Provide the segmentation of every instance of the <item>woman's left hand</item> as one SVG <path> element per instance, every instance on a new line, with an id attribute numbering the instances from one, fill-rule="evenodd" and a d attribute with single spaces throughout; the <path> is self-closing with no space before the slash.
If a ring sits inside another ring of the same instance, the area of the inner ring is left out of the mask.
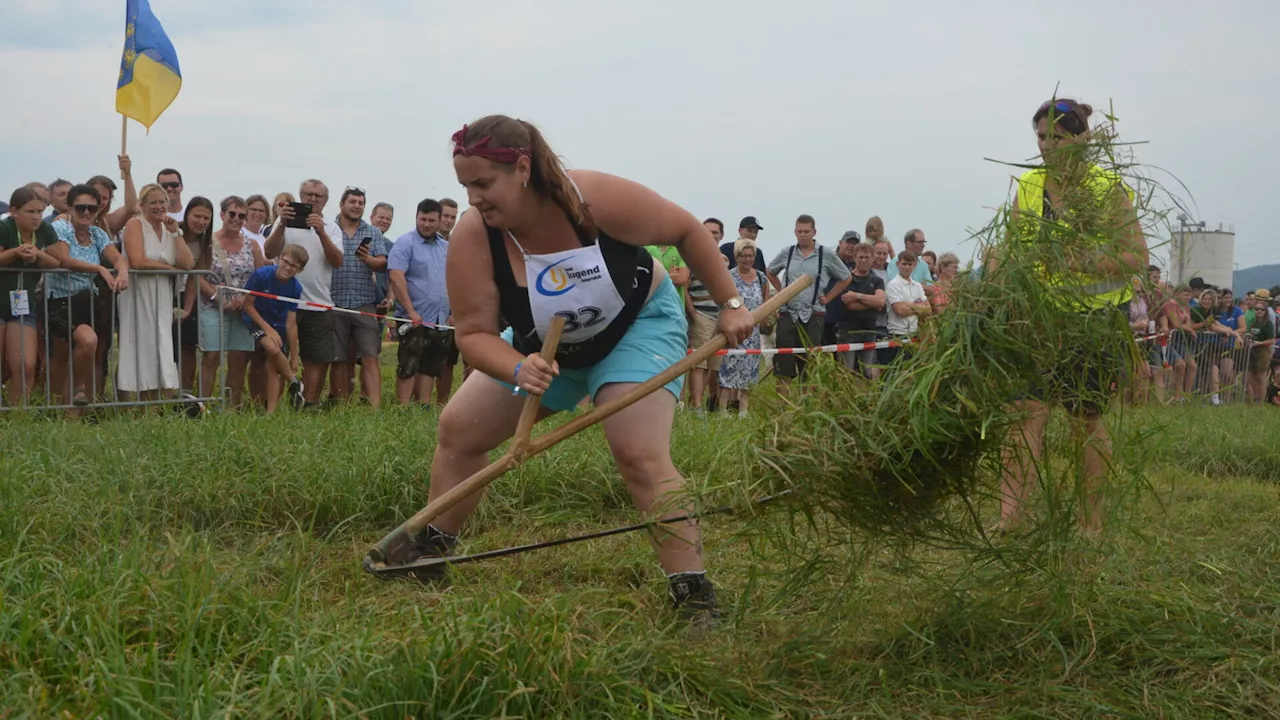
<path id="1" fill-rule="evenodd" d="M 753 334 L 755 323 L 750 312 L 744 307 L 736 309 L 723 309 L 719 312 L 718 325 L 719 332 L 725 335 L 727 340 L 727 347 L 737 347 Z"/>

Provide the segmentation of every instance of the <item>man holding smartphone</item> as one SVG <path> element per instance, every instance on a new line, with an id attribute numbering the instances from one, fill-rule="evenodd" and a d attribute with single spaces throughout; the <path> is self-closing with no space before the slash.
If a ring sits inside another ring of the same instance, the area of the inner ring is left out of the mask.
<path id="1" fill-rule="evenodd" d="M 344 257 L 342 265 L 334 270 L 332 280 L 332 296 L 335 307 L 359 311 L 367 314 L 339 313 L 333 318 L 341 359 L 332 367 L 330 375 L 331 390 L 334 397 L 341 400 L 351 396 L 353 389 L 353 360 L 360 365 L 362 390 L 375 410 L 381 406 L 381 377 L 378 358 L 381 350 L 378 321 L 374 317 L 376 306 L 384 297 L 379 295 L 374 273 L 386 271 L 388 249 L 386 240 L 379 230 L 362 219 L 366 201 L 364 189 L 347 187 L 341 197 L 338 224 L 341 234 Z"/>
<path id="2" fill-rule="evenodd" d="M 343 237 L 336 223 L 324 220 L 322 213 L 329 196 L 328 188 L 319 180 L 311 179 L 302 183 L 299 192 L 301 202 L 282 207 L 279 211 L 280 221 L 276 223 L 265 245 L 265 253 L 268 259 L 277 259 L 287 244 L 299 244 L 306 250 L 311 261 L 296 276 L 302 288 L 301 300 L 326 306 L 332 306 L 331 286 L 334 269 L 343 266 L 344 252 L 333 239 Z M 347 356 L 339 351 L 333 312 L 310 306 L 297 310 L 299 355 L 303 365 L 304 396 L 308 406 L 315 405 L 323 386 L 326 372 L 333 363 L 342 362 Z M 303 219 L 298 212 L 310 209 L 305 218 L 305 227 L 297 227 Z"/>

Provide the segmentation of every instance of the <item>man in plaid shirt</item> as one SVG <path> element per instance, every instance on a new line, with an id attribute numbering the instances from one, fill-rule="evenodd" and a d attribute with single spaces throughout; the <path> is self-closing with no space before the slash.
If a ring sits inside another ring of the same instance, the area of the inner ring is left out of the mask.
<path id="1" fill-rule="evenodd" d="M 388 245 L 381 231 L 363 220 L 366 199 L 364 190 L 350 186 L 341 195 L 339 225 L 342 235 L 343 264 L 333 270 L 331 293 L 334 306 L 370 314 L 335 313 L 334 324 L 338 345 L 343 361 L 334 364 L 330 372 L 330 382 L 334 397 L 340 400 L 351 396 L 353 375 L 352 358 L 360 364 L 362 389 L 374 409 L 379 408 L 381 397 L 381 378 L 379 364 L 381 341 L 375 307 L 381 299 L 375 280 L 375 273 L 386 271 Z"/>

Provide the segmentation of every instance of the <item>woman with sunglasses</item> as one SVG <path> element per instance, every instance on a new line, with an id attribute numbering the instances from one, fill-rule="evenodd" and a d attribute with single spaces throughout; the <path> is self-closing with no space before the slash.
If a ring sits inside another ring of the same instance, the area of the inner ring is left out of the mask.
<path id="1" fill-rule="evenodd" d="M 97 190 L 100 198 L 100 210 L 94 224 L 108 234 L 116 248 L 122 252 L 123 229 L 126 222 L 137 214 L 139 205 L 136 188 L 131 173 L 131 162 L 128 155 L 118 155 L 120 173 L 123 185 L 123 205 L 113 211 L 111 207 L 117 186 L 114 180 L 104 175 L 99 175 L 89 179 L 86 184 Z M 111 351 L 113 346 L 116 323 L 116 293 L 110 291 L 100 276 L 94 276 L 93 280 L 96 288 L 94 315 L 98 338 L 97 361 L 101 375 L 106 378 Z M 99 386 L 98 393 L 106 399 L 105 388 Z M 69 223 L 73 218 L 67 217 Z"/>
<path id="2" fill-rule="evenodd" d="M 56 231 L 43 219 L 46 204 L 35 189 L 25 186 L 14 191 L 10 199 L 10 216 L 0 221 L 0 265 L 7 269 L 0 272 L 0 359 L 4 362 L 8 377 L 10 402 L 15 405 L 24 403 L 35 386 L 39 343 L 37 330 L 35 288 L 41 277 L 40 268 L 58 267 L 58 260 L 47 252 L 47 248 L 57 243 Z M 16 272 L 12 270 L 34 270 L 34 272 Z"/>
<path id="3" fill-rule="evenodd" d="M 1131 278 L 1148 265 L 1146 241 L 1133 206 L 1133 193 L 1118 175 L 1085 160 L 1091 139 L 1091 106 L 1071 99 L 1054 99 L 1041 104 L 1031 119 L 1043 165 L 1024 172 L 1018 180 L 1009 220 L 1010 241 L 1000 251 L 1009 254 L 1036 253 L 1048 299 L 1064 313 L 1076 313 L 1084 327 L 1104 328 L 1128 324 L 1119 309 L 1131 296 Z M 1124 361 L 1097 347 L 1063 347 L 1054 366 L 1043 368 L 1043 379 L 1018 405 L 1027 414 L 1010 447 L 1006 448 L 999 530 L 1008 529 L 1020 524 L 1024 501 L 1037 479 L 1045 429 L 1054 404 L 1063 404 L 1071 416 L 1074 434 L 1084 436 L 1083 468 L 1086 495 L 1079 524 L 1092 531 L 1101 527 L 1101 486 L 1111 454 L 1111 440 L 1102 419 L 1112 387 L 1120 381 Z M 1063 197 L 1078 195 L 1083 188 L 1093 195 L 1108 217 L 1116 218 L 1118 227 L 1072 227 L 1074 216 Z M 1055 256 L 1047 244 L 1058 237 L 1072 238 Z M 995 277 L 1000 258 L 993 254 L 987 258 L 988 277 Z"/>
<path id="4" fill-rule="evenodd" d="M 114 180 L 104 175 L 96 175 L 84 183 L 95 190 L 99 197 L 99 210 L 93 224 L 103 230 L 118 245 L 121 239 L 120 235 L 126 222 L 136 214 L 138 206 L 136 189 L 131 175 L 131 162 L 128 155 L 118 155 L 118 164 L 125 189 L 124 196 L 124 205 L 112 212 L 111 206 L 117 186 Z M 74 220 L 71 211 L 56 218 L 50 222 L 63 221 L 71 224 Z"/>
<path id="5" fill-rule="evenodd" d="M 76 406 L 88 405 L 90 396 L 100 394 L 105 378 L 104 368 L 95 361 L 102 327 L 96 315 L 95 298 L 99 291 L 94 278 L 99 278 L 112 295 L 127 289 L 129 282 L 129 266 L 105 230 L 94 223 L 101 217 L 101 196 L 93 186 L 83 184 L 72 187 L 68 194 L 70 222 L 58 220 L 52 225 L 61 242 L 50 247 L 49 251 L 69 273 L 53 273 L 46 278 L 47 325 L 54 352 L 51 364 L 51 378 L 56 388 Z M 69 359 L 71 375 L 67 377 Z M 104 332 L 111 333 L 108 325 Z"/>
<path id="6" fill-rule="evenodd" d="M 231 407 L 239 407 L 244 386 L 246 366 L 255 344 L 248 327 L 240 321 L 245 295 L 215 287 L 211 279 L 227 287 L 243 288 L 256 269 L 266 264 L 261 248 L 243 233 L 243 224 L 247 216 L 245 200 L 231 195 L 221 202 L 221 227 L 213 236 L 210 268 L 212 276 L 198 276 L 200 302 L 199 317 L 200 348 L 203 353 L 200 386 L 200 396 L 208 397 L 219 368 L 221 353 L 227 353 L 227 385 L 230 389 Z"/>

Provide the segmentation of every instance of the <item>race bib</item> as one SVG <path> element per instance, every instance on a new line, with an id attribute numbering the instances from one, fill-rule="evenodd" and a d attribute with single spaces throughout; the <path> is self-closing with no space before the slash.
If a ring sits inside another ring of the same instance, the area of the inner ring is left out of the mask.
<path id="1" fill-rule="evenodd" d="M 14 290 L 9 292 L 9 298 L 12 316 L 17 317 L 27 316 L 31 314 L 28 292 L 24 289 L 22 290 Z"/>
<path id="2" fill-rule="evenodd" d="M 545 337 L 553 319 L 558 316 L 565 320 L 561 341 L 568 344 L 584 342 L 604 330 L 623 310 L 625 303 L 615 287 L 598 244 L 544 255 L 525 255 L 526 277 L 531 313 L 538 336 Z"/>

